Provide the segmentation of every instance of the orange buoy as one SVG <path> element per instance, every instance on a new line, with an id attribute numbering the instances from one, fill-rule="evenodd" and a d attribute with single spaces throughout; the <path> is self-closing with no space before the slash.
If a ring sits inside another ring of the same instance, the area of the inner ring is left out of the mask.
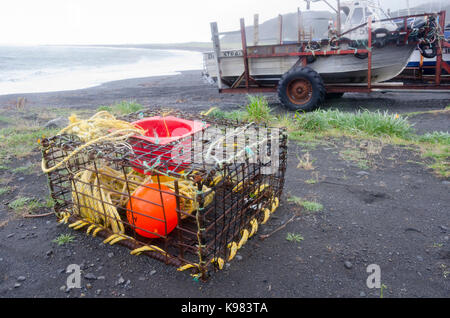
<path id="1" fill-rule="evenodd" d="M 148 184 L 144 187 L 140 187 L 134 192 L 127 205 L 127 218 L 130 224 L 136 227 L 136 233 L 147 238 L 159 238 L 167 235 L 178 225 L 178 219 L 176 209 L 176 199 L 175 194 L 171 189 L 164 185 L 154 184 Z"/>

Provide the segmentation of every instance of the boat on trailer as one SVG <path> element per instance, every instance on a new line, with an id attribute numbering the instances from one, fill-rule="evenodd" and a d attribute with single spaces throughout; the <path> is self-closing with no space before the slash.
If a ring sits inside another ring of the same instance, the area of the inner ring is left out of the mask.
<path id="1" fill-rule="evenodd" d="M 312 110 L 322 103 L 328 92 L 326 85 L 351 85 L 366 84 L 371 85 L 388 81 L 399 75 L 409 63 L 414 52 L 419 47 L 421 54 L 429 56 L 437 53 L 439 39 L 442 35 L 438 15 L 434 14 L 428 15 L 419 24 L 405 24 L 399 27 L 383 10 L 376 1 L 363 0 L 344 3 L 341 8 L 347 16 L 343 26 L 344 32 L 340 33 L 331 29 L 327 38 L 302 40 L 286 43 L 280 39 L 280 43 L 273 45 L 259 45 L 247 46 L 246 32 L 243 18 L 241 22 L 242 50 L 221 50 L 217 25 L 213 22 L 211 26 L 213 38 L 214 52 L 204 53 L 204 74 L 217 84 L 220 90 L 246 88 L 255 87 L 257 92 L 276 86 L 280 100 L 284 106 L 292 110 Z"/>

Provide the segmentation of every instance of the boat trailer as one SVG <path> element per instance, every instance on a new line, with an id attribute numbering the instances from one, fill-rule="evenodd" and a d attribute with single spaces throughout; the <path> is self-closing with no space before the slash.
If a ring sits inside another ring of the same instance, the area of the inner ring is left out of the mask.
<path id="1" fill-rule="evenodd" d="M 348 55 L 362 55 L 367 56 L 367 83 L 361 83 L 325 84 L 326 94 L 338 96 L 347 93 L 398 92 L 450 92 L 450 65 L 443 60 L 443 48 L 450 48 L 450 43 L 442 36 L 438 36 L 436 48 L 436 64 L 433 76 L 409 76 L 403 73 L 389 81 L 377 83 L 372 82 L 372 52 L 373 42 L 372 23 L 402 19 L 404 27 L 399 29 L 398 35 L 406 44 L 413 30 L 409 27 L 408 18 L 426 18 L 431 16 L 435 17 L 440 29 L 445 30 L 446 11 L 442 11 L 438 13 L 429 13 L 405 16 L 374 21 L 370 16 L 366 22 L 337 36 L 340 38 L 359 28 L 368 28 L 368 40 L 366 48 L 343 50 L 338 49 L 310 51 L 303 49 L 309 42 L 300 40 L 303 33 L 300 27 L 298 31 L 299 39 L 297 43 L 282 43 L 282 18 L 280 17 L 279 29 L 280 27 L 279 43 L 272 45 L 257 45 L 258 25 L 255 24 L 255 45 L 247 46 L 246 28 L 244 19 L 240 19 L 240 30 L 242 46 L 242 55 L 244 68 L 241 76 L 233 84 L 221 77 L 221 46 L 219 36 L 231 33 L 229 32 L 219 33 L 217 23 L 211 23 L 211 28 L 215 59 L 216 69 L 218 76 L 217 82 L 219 93 L 266 93 L 277 92 L 278 87 L 277 83 L 270 84 L 257 82 L 250 74 L 249 61 L 255 59 L 278 57 L 299 57 L 299 61 L 293 67 L 306 67 L 308 58 L 319 56 Z M 302 46 L 301 50 L 292 51 L 292 46 Z M 255 23 L 258 21 L 255 15 Z M 312 91 L 312 86 L 308 85 Z"/>

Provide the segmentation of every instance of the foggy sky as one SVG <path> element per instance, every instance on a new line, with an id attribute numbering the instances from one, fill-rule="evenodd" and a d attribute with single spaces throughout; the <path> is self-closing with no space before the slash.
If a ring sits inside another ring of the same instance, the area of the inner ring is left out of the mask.
<path id="1" fill-rule="evenodd" d="M 261 23 L 282 13 L 296 12 L 297 6 L 306 11 L 306 4 L 303 0 L 200 0 L 36 0 L 0 0 L 0 44 L 100 44 L 151 43 L 169 43 L 211 40 L 209 22 L 218 21 L 220 30 L 233 30 L 239 28 L 239 18 L 244 17 L 249 25 L 253 20 L 253 14 L 259 13 Z M 406 0 L 380 0 L 385 9 L 396 10 L 401 7 L 406 7 Z M 329 10 L 328 6 L 323 3 L 312 3 L 312 10 Z M 423 0 L 410 0 L 410 6 L 430 2 Z M 446 5 L 450 0 L 442 0 Z M 334 0 L 328 0 L 334 4 Z"/>

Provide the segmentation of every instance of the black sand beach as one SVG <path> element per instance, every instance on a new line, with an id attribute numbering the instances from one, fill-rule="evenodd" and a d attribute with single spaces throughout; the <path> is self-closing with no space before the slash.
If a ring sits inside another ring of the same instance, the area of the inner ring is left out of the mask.
<path id="1" fill-rule="evenodd" d="M 306 146 L 290 142 L 286 185 L 280 208 L 266 226 L 262 227 L 259 234 L 271 233 L 299 211 L 301 215 L 285 228 L 264 241 L 255 238 L 239 251 L 239 257 L 205 283 L 195 281 L 189 275 L 150 258 L 131 256 L 124 247 L 104 245 L 101 240 L 58 224 L 53 216 L 25 219 L 14 214 L 7 204 L 20 195 L 41 199 L 48 194 L 46 177 L 39 171 L 40 155 L 37 151 L 31 156 L 14 160 L 8 169 L 0 171 L 3 184 L 13 189 L 0 197 L 0 297 L 223 297 L 227 298 L 330 297 L 380 298 L 380 290 L 367 288 L 367 265 L 380 264 L 385 297 L 448 297 L 450 293 L 450 271 L 449 214 L 450 208 L 449 181 L 438 177 L 424 165 L 425 160 L 413 149 L 388 145 L 374 158 L 370 169 L 364 170 L 340 156 L 340 150 L 360 147 L 351 140 L 341 139 L 309 148 L 315 167 L 314 171 L 297 169 L 299 155 L 303 154 Z M 27 98 L 24 107 L 30 113 L 24 116 L 41 124 L 59 114 L 44 114 L 52 109 L 80 109 L 93 114 L 100 105 L 108 105 L 125 100 L 133 100 L 147 107 L 166 107 L 198 112 L 216 106 L 224 110 L 236 109 L 247 102 L 245 95 L 221 95 L 201 78 L 201 71 L 189 71 L 176 76 L 135 79 L 107 83 L 97 87 L 74 91 L 0 96 L 0 109 L 7 117 L 14 112 L 19 97 Z M 328 101 L 324 107 L 334 107 L 353 112 L 359 109 L 387 111 L 399 114 L 443 109 L 450 104 L 450 96 L 441 94 L 361 94 L 347 94 L 341 99 Z M 436 115 L 424 114 L 411 117 L 420 133 L 431 131 L 449 131 L 449 112 Z M 65 268 L 70 264 L 80 264 L 83 271 L 82 289 L 65 290 L 66 277 Z M 320 202 L 325 207 L 321 213 L 307 213 L 286 200 L 292 195 Z M 75 235 L 75 242 L 60 247 L 51 241 L 63 233 Z M 28 163 L 36 165 L 32 174 L 14 173 L 10 170 Z M 274 95 L 267 95 L 271 106 L 278 113 L 285 112 Z M 305 239 L 299 243 L 286 240 L 286 233 L 298 233 Z M 315 172 L 320 177 L 317 183 L 308 185 L 305 181 L 313 177 Z M 2 122 L 2 128 L 11 125 Z"/>
<path id="2" fill-rule="evenodd" d="M 24 97 L 28 107 L 77 108 L 95 109 L 101 105 L 109 105 L 122 101 L 135 101 L 146 107 L 164 106 L 187 110 L 197 111 L 216 106 L 224 110 L 238 109 L 240 105 L 245 105 L 247 101 L 246 94 L 219 94 L 216 87 L 206 83 L 202 77 L 202 70 L 181 72 L 181 74 L 172 76 L 162 76 L 124 80 L 106 83 L 95 87 L 79 90 L 44 93 L 19 94 L 11 95 L 0 95 L 0 107 L 15 106 L 19 97 Z M 355 111 L 359 109 L 387 111 L 394 113 L 400 113 L 434 110 L 442 109 L 449 105 L 450 101 L 448 94 L 440 93 L 387 93 L 359 94 L 353 93 L 344 95 L 341 99 L 327 101 L 323 108 L 335 108 L 347 111 Z M 268 99 L 275 112 L 286 112 L 279 102 L 276 94 L 267 94 Z"/>

